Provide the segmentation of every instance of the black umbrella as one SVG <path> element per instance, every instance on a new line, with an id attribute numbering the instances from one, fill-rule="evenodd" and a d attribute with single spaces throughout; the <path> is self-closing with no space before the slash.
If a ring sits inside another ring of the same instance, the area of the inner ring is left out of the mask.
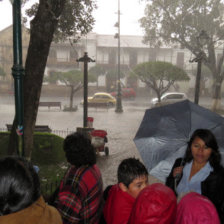
<path id="1" fill-rule="evenodd" d="M 145 114 L 135 137 L 134 141 L 147 168 L 151 174 L 164 181 L 168 175 L 175 159 L 184 155 L 189 139 L 193 132 L 198 128 L 202 128 L 211 130 L 217 139 L 222 157 L 224 157 L 224 118 L 219 115 L 193 103 L 188 100 L 164 106 L 154 108 L 146 110 Z"/>

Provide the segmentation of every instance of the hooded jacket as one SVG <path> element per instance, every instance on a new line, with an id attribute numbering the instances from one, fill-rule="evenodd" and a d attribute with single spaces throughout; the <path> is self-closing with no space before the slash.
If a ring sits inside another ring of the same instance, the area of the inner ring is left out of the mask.
<path id="1" fill-rule="evenodd" d="M 129 219 L 130 215 L 135 199 L 135 198 L 128 194 L 128 193 L 121 190 L 118 184 L 112 186 L 109 192 L 109 194 L 105 204 L 103 214 L 104 214 L 104 218 L 107 224 L 127 224 Z"/>
<path id="2" fill-rule="evenodd" d="M 173 191 L 168 187 L 160 183 L 157 183 L 150 185 L 145 188 L 142 190 L 137 198 L 133 207 L 129 221 L 129 224 L 173 224 L 174 220 L 175 220 L 176 210 L 177 205 L 176 202 L 176 197 Z"/>
<path id="3" fill-rule="evenodd" d="M 189 223 L 196 224 L 220 224 L 220 221 L 215 207 L 210 200 L 206 197 L 199 194 L 195 192 L 192 192 L 187 194 L 182 198 L 177 207 L 177 213 L 176 217 L 175 224 L 191 224 Z"/>

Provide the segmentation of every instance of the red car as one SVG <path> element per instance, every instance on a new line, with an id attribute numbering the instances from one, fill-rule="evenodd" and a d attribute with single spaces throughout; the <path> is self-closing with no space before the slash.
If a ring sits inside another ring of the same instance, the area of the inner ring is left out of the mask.
<path id="1" fill-rule="evenodd" d="M 134 89 L 132 88 L 122 88 L 122 97 L 125 98 L 129 98 L 134 99 L 136 97 L 136 93 Z M 117 91 L 113 91 L 115 92 L 111 92 L 110 94 L 115 97 L 116 97 L 117 93 Z"/>

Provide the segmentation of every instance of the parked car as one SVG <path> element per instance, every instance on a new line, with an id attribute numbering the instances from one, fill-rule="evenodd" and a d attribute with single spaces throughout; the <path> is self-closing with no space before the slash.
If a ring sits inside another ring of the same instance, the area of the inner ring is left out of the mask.
<path id="1" fill-rule="evenodd" d="M 121 89 L 122 97 L 125 98 L 130 98 L 134 99 L 136 97 L 136 93 L 134 89 L 132 88 L 123 88 Z M 111 92 L 110 94 L 115 97 L 116 97 L 117 93 L 117 91 L 113 91 L 115 92 Z"/>
<path id="2" fill-rule="evenodd" d="M 96 93 L 91 97 L 88 97 L 88 106 L 114 106 L 116 104 L 116 100 L 113 96 L 108 93 L 100 92 Z M 83 101 L 80 103 L 83 104 Z"/>
<path id="3" fill-rule="evenodd" d="M 161 97 L 161 101 L 159 104 L 158 99 L 159 98 L 153 98 L 151 101 L 152 107 L 158 106 L 165 105 L 178 102 L 184 100 L 188 98 L 186 94 L 185 93 L 175 92 L 168 92 L 164 94 Z"/>

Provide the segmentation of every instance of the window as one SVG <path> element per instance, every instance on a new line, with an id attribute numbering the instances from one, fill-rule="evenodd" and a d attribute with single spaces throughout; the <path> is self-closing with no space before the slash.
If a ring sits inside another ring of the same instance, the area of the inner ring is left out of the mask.
<path id="1" fill-rule="evenodd" d="M 177 55 L 177 59 L 176 64 L 178 67 L 183 69 L 184 67 L 184 52 L 178 52 Z"/>

